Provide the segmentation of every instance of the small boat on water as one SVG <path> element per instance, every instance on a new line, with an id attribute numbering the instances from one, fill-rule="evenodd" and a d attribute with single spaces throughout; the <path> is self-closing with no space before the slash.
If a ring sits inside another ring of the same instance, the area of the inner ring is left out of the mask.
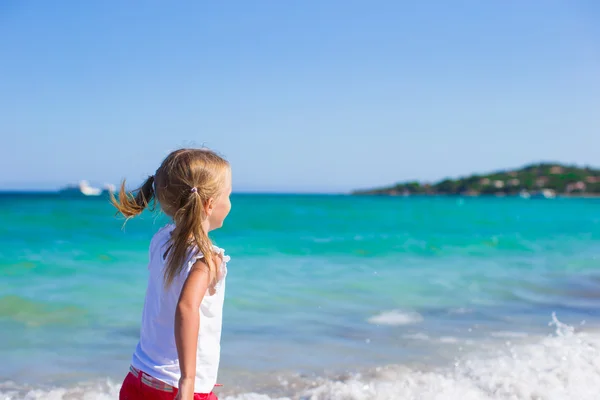
<path id="1" fill-rule="evenodd" d="M 88 196 L 99 196 L 106 193 L 114 192 L 115 188 L 114 185 L 106 184 L 103 188 L 99 188 L 91 186 L 88 181 L 82 179 L 78 184 L 74 185 L 70 185 L 60 190 L 60 193 L 65 195 Z"/>
<path id="2" fill-rule="evenodd" d="M 552 199 L 556 197 L 556 193 L 554 190 L 550 189 L 542 189 L 536 193 L 531 197 L 537 198 Z"/>

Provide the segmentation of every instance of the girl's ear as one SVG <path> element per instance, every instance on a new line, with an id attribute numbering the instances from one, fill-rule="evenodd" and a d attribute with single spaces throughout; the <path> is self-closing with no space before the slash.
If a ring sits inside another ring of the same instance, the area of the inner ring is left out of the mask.
<path id="1" fill-rule="evenodd" d="M 211 197 L 205 202 L 204 207 L 205 215 L 210 216 L 211 216 L 214 208 L 214 199 Z"/>

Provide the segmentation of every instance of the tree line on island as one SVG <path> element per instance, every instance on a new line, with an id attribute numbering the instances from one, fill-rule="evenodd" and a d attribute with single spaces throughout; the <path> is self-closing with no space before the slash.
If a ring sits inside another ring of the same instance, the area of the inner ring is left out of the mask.
<path id="1" fill-rule="evenodd" d="M 456 179 L 447 178 L 435 183 L 424 183 L 416 181 L 403 182 L 387 187 L 353 191 L 353 194 L 360 195 L 453 195 L 476 196 L 481 195 L 514 196 L 519 195 L 523 197 L 537 196 L 546 197 L 553 197 L 557 195 L 586 196 L 600 196 L 600 170 L 589 167 L 582 167 L 552 163 L 540 163 L 528 165 L 519 169 L 498 171 L 488 174 L 476 174 Z"/>

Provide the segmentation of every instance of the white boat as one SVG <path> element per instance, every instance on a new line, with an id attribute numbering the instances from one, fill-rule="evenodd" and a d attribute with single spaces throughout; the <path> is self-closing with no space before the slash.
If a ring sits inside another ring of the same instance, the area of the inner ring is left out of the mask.
<path id="1" fill-rule="evenodd" d="M 550 189 L 541 189 L 540 191 L 536 193 L 534 197 L 539 198 L 551 199 L 556 197 L 556 193 L 554 190 Z"/>
<path id="2" fill-rule="evenodd" d="M 556 193 L 554 190 L 548 189 L 544 189 L 541 191 L 541 195 L 545 198 L 554 198 L 556 197 Z"/>
<path id="3" fill-rule="evenodd" d="M 94 187 L 89 184 L 86 180 L 82 180 L 76 185 L 70 185 L 60 190 L 60 193 L 64 194 L 68 194 L 88 196 L 99 196 L 103 193 L 103 189 Z"/>

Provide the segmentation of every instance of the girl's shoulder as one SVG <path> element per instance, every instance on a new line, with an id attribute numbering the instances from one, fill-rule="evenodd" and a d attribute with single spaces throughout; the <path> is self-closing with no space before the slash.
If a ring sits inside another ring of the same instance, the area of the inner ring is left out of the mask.
<path id="1" fill-rule="evenodd" d="M 225 250 L 213 244 L 213 253 L 220 256 L 222 260 L 222 263 L 225 264 L 230 261 L 230 256 L 225 254 Z M 199 251 L 198 251 L 191 257 L 190 262 L 190 266 L 196 261 L 203 259 L 205 257 L 203 253 Z"/>
<path id="2" fill-rule="evenodd" d="M 166 237 L 167 241 L 170 237 L 170 235 L 174 228 L 174 224 L 166 224 L 156 231 L 153 236 L 151 240 L 151 244 L 152 244 L 160 240 L 164 240 Z"/>
<path id="3" fill-rule="evenodd" d="M 166 246 L 169 241 L 171 232 L 174 228 L 174 224 L 167 224 L 162 227 L 157 231 L 154 234 L 151 239 L 149 246 L 149 254 L 151 258 L 153 253 L 157 250 L 163 250 L 164 252 Z"/>
<path id="4" fill-rule="evenodd" d="M 224 263 L 226 263 L 230 261 L 230 256 L 225 254 L 225 250 L 213 244 L 213 252 L 216 254 L 221 256 Z"/>
<path id="5" fill-rule="evenodd" d="M 155 236 L 164 234 L 168 233 L 169 234 L 174 230 L 175 226 L 173 223 L 168 223 L 159 228 L 159 229 L 155 234 Z"/>

